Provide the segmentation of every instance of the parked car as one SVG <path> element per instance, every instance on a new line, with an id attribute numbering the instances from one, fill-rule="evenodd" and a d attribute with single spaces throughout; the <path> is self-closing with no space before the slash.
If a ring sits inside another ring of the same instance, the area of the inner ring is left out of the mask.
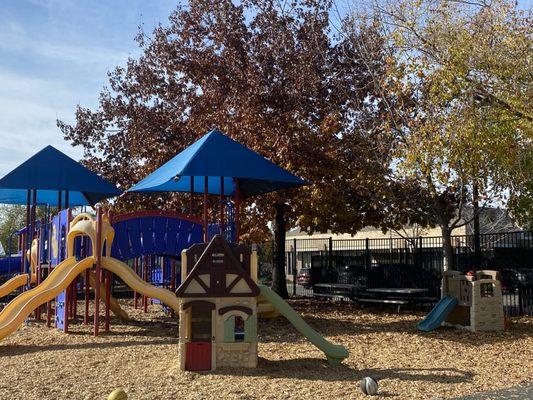
<path id="1" fill-rule="evenodd" d="M 298 273 L 296 277 L 297 284 L 304 286 L 304 288 L 308 289 L 312 287 L 312 273 L 311 268 L 301 268 Z"/>
<path id="2" fill-rule="evenodd" d="M 499 278 L 501 285 L 503 291 L 515 291 L 522 287 L 528 287 L 533 286 L 533 271 L 526 270 L 508 269 L 501 269 L 499 272 Z"/>

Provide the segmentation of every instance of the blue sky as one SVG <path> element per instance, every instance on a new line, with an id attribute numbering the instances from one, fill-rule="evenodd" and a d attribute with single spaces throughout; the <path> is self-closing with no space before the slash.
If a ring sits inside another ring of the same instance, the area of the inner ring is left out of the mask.
<path id="1" fill-rule="evenodd" d="M 168 16 L 177 4 L 176 0 L 2 0 L 0 11 L 0 176 L 2 176 L 28 157 L 48 144 L 53 145 L 78 160 L 82 153 L 65 142 L 56 124 L 56 118 L 72 122 L 77 103 L 91 107 L 96 107 L 99 93 L 106 81 L 106 72 L 117 65 L 124 64 L 128 57 L 138 55 L 138 49 L 134 40 L 139 24 L 143 23 L 145 31 L 150 31 L 159 22 L 166 22 Z"/>
<path id="2" fill-rule="evenodd" d="M 134 38 L 141 23 L 147 33 L 160 22 L 166 24 L 168 17 L 179 0 L 1 0 L 0 9 L 0 177 L 49 143 L 76 159 L 82 156 L 81 150 L 64 141 L 56 123 L 57 118 L 72 123 L 77 103 L 94 109 L 97 105 L 99 92 L 106 83 L 106 73 L 115 66 L 125 64 L 128 57 L 140 54 Z M 338 0 L 339 12 L 343 13 L 351 5 L 361 5 L 362 0 Z M 520 5 L 525 8 L 531 7 L 532 0 L 520 0 Z"/>

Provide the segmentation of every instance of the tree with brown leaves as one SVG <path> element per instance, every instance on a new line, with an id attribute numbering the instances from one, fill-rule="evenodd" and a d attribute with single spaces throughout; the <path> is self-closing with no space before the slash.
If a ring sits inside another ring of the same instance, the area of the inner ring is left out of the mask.
<path id="1" fill-rule="evenodd" d="M 101 92 L 99 106 L 95 111 L 78 106 L 74 126 L 58 121 L 65 138 L 85 150 L 84 163 L 126 189 L 214 127 L 313 184 L 302 189 L 278 192 L 246 200 L 243 230 L 247 240 L 263 240 L 270 235 L 268 221 L 275 221 L 277 252 L 272 288 L 283 296 L 287 296 L 284 265 L 285 228 L 297 225 L 309 231 L 355 232 L 364 226 L 381 224 L 383 208 L 382 192 L 389 189 L 382 181 L 390 164 L 388 149 L 375 125 L 381 109 L 376 105 L 371 78 L 350 41 L 332 35 L 329 19 L 330 1 L 313 0 L 279 4 L 269 0 L 250 0 L 235 4 L 231 1 L 195 0 L 171 13 L 168 26 L 159 25 L 151 35 L 141 33 L 136 37 L 143 54 L 137 59 L 129 59 L 126 68 L 118 67 L 109 74 L 109 86 Z M 163 196 L 141 197 L 137 195 L 125 195 L 115 205 L 121 209 L 141 207 L 179 208 L 185 205 L 185 199 L 173 194 Z M 374 32 L 363 32 L 375 48 L 375 73 L 379 73 L 382 63 L 380 50 L 381 38 Z"/>

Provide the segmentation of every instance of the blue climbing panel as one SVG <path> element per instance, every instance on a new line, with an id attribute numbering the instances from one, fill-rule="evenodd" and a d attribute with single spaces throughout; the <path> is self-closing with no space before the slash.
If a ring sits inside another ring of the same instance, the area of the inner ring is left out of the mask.
<path id="1" fill-rule="evenodd" d="M 56 328 L 59 329 L 64 330 L 65 326 L 66 308 L 66 291 L 63 291 L 57 296 L 55 306 L 56 313 L 55 318 Z"/>
<path id="2" fill-rule="evenodd" d="M 66 238 L 68 230 L 69 218 L 69 210 L 65 209 L 57 215 L 53 217 L 50 230 L 50 263 L 52 267 L 56 267 L 60 263 L 66 258 Z M 62 291 L 56 298 L 56 310 L 55 315 L 56 327 L 64 331 L 66 314 L 66 291 Z"/>
<path id="3" fill-rule="evenodd" d="M 8 278 L 14 275 L 21 274 L 21 269 L 22 257 L 19 255 L 11 255 L 1 258 L 0 259 L 0 276 Z"/>
<path id="4" fill-rule="evenodd" d="M 184 219 L 168 217 L 169 216 L 142 216 L 134 218 L 126 219 L 113 224 L 115 231 L 115 237 L 111 251 L 112 257 L 125 261 L 136 257 L 152 255 L 167 256 L 177 258 L 181 257 L 181 251 L 188 248 L 193 244 L 203 242 L 202 233 L 202 224 Z"/>

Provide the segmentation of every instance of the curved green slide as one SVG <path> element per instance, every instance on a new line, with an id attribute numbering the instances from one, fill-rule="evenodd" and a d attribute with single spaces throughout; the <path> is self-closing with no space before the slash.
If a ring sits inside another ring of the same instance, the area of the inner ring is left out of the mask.
<path id="1" fill-rule="evenodd" d="M 296 311 L 291 307 L 280 297 L 268 287 L 263 285 L 258 285 L 260 289 L 261 295 L 264 299 L 268 300 L 272 305 L 275 308 L 304 336 L 314 345 L 322 351 L 323 351 L 327 358 L 328 362 L 332 365 L 338 365 L 344 359 L 348 357 L 348 351 L 343 346 L 334 344 L 328 341 L 321 335 L 308 325 Z"/>

